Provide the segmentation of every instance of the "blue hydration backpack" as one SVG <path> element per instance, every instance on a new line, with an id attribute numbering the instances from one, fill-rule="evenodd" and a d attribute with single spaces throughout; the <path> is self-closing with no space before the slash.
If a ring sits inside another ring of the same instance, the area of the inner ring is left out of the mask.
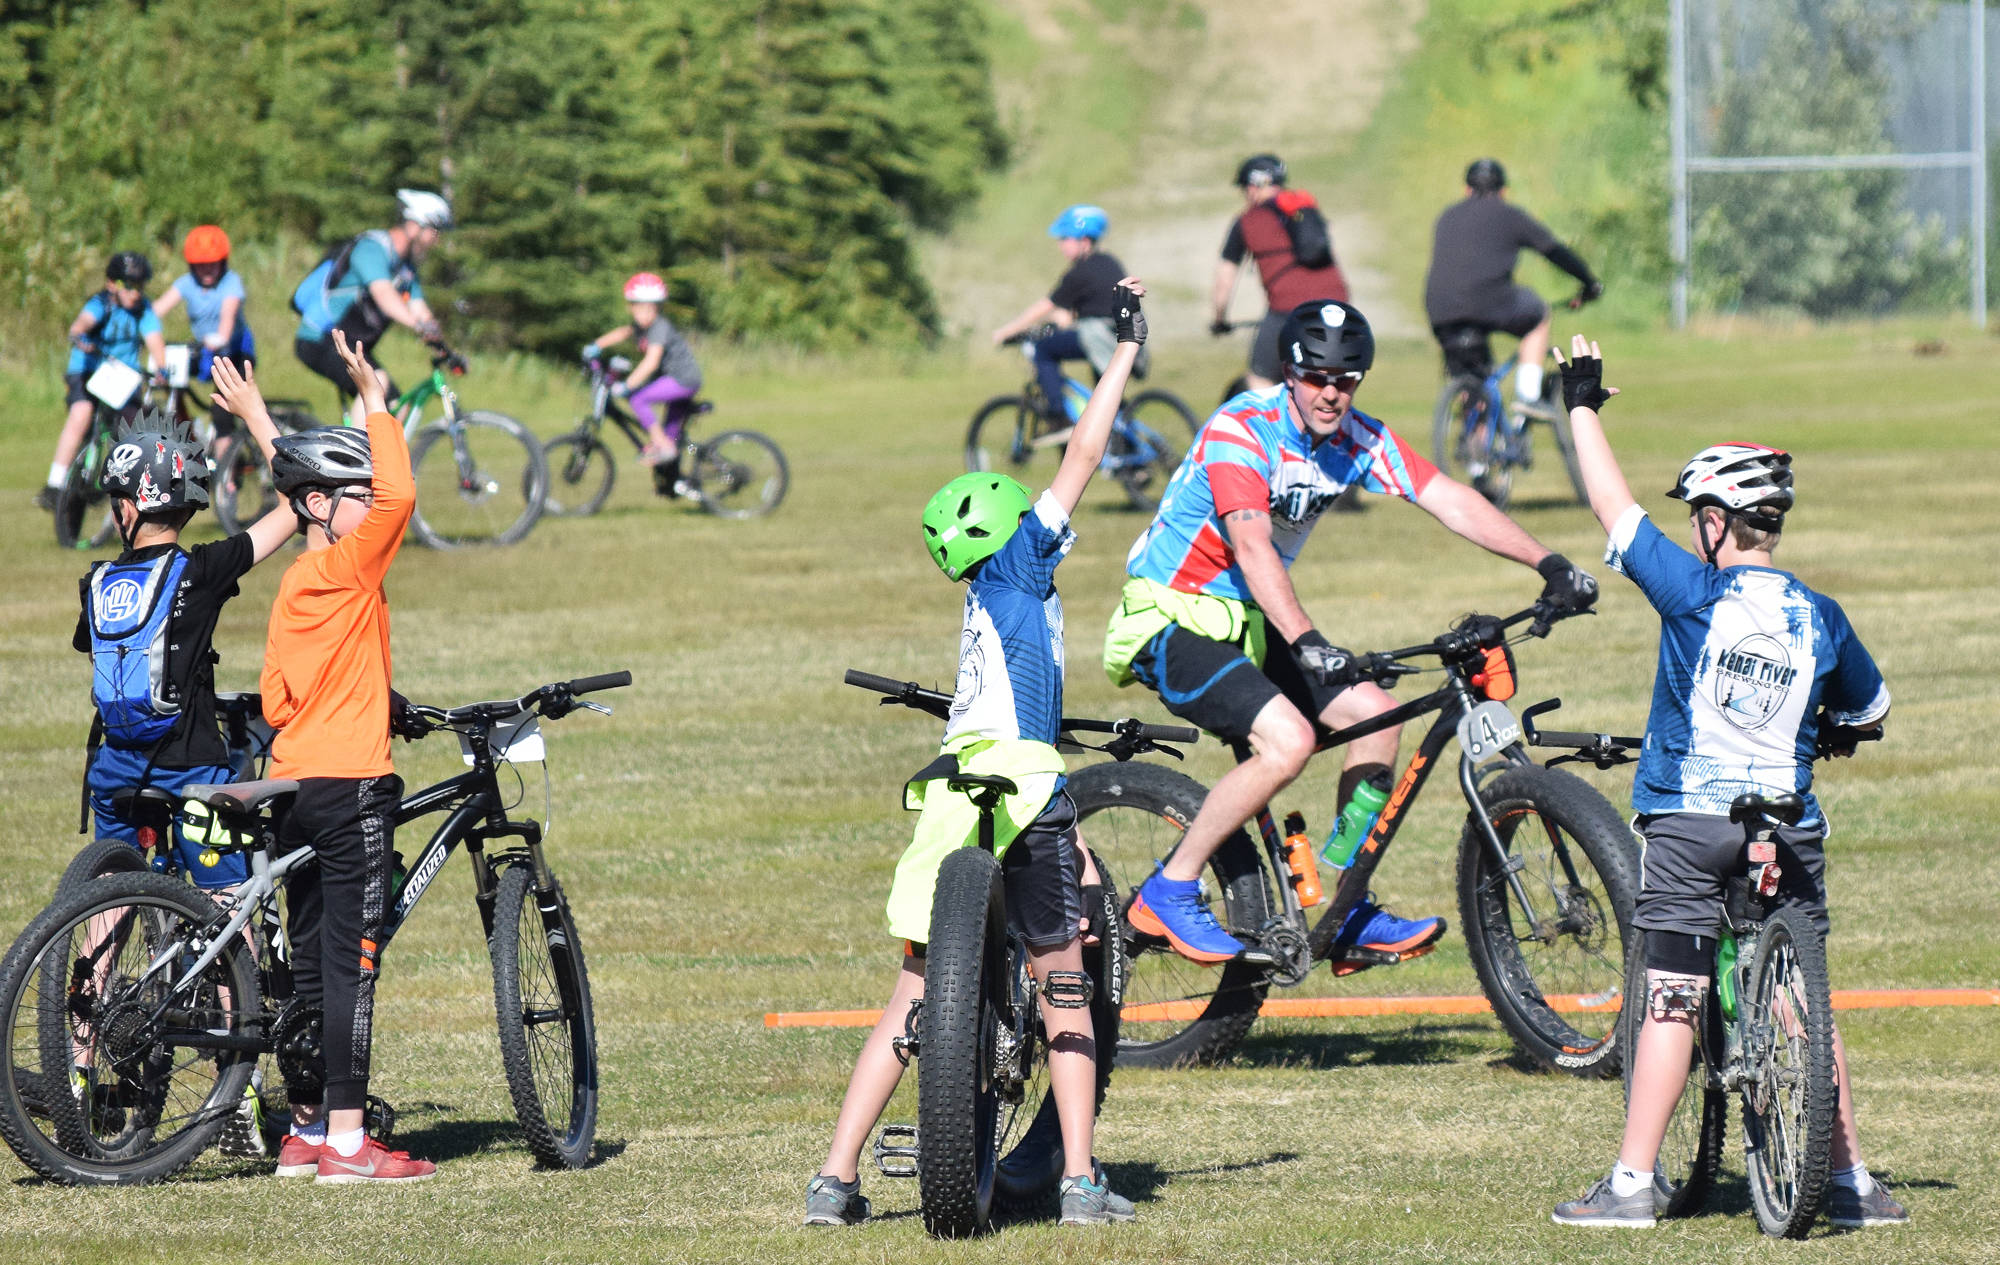
<path id="1" fill-rule="evenodd" d="M 168 624 L 178 587 L 190 558 L 178 548 L 160 558 L 143 562 L 99 564 L 90 574 L 87 612 L 91 638 L 93 700 L 109 746 L 127 749 L 148 748 L 166 737 L 181 719 L 183 699 L 168 675 Z"/>

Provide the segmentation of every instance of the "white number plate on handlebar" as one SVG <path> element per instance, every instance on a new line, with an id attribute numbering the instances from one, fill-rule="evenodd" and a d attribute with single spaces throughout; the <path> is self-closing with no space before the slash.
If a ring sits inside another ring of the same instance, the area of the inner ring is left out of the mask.
<path id="1" fill-rule="evenodd" d="M 1474 708 L 1459 722 L 1456 732 L 1462 751 L 1476 763 L 1495 757 L 1505 748 L 1522 740 L 1522 728 L 1508 708 L 1500 702 L 1487 701 Z"/>
<path id="2" fill-rule="evenodd" d="M 490 736 L 491 750 L 499 762 L 517 763 L 542 762 L 546 760 L 545 740 L 539 729 L 539 716 L 531 712 L 495 724 Z M 461 733 L 460 738 L 463 762 L 469 766 L 476 763 L 469 738 Z"/>

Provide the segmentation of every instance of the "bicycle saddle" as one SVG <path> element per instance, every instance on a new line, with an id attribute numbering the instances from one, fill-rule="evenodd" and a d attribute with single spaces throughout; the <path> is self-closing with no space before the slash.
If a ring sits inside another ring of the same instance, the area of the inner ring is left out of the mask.
<path id="1" fill-rule="evenodd" d="M 1004 796 L 1018 793 L 1018 785 L 1012 780 L 1003 776 L 957 773 L 949 776 L 946 780 L 947 789 L 962 793 L 969 793 L 977 789 L 988 789 Z"/>
<path id="2" fill-rule="evenodd" d="M 186 796 L 215 810 L 237 813 L 255 813 L 277 797 L 299 791 L 299 782 L 289 779 L 262 779 L 237 783 L 192 785 L 186 788 Z"/>
<path id="3" fill-rule="evenodd" d="M 157 804 L 170 808 L 178 806 L 179 797 L 168 791 L 155 787 L 125 787 L 114 790 L 110 797 L 114 812 L 121 817 L 130 817 L 139 803 Z"/>
<path id="4" fill-rule="evenodd" d="M 1760 817 L 1774 824 L 1796 825 L 1804 815 L 1805 807 L 1803 800 L 1796 794 L 1789 792 L 1775 796 L 1765 796 L 1753 792 L 1736 797 L 1731 804 L 1729 818 L 1731 822 L 1740 824 L 1756 822 Z"/>

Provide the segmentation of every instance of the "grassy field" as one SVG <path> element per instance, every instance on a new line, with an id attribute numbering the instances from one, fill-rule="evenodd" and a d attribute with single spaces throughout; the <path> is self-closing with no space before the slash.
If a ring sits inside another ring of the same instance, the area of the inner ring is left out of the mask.
<path id="1" fill-rule="evenodd" d="M 0 1188 L 0 1260 L 530 1261 L 904 1259 L 1519 1261 L 1672 1254 L 1705 1261 L 1764 1257 L 1733 1161 L 1715 1215 L 1641 1237 L 1584 1238 L 1546 1224 L 1547 1205 L 1577 1193 L 1609 1160 L 1620 1110 L 1617 1088 L 1526 1072 L 1487 1019 L 1264 1022 L 1234 1065 L 1206 1072 L 1119 1074 L 1105 1113 L 1099 1149 L 1143 1220 L 1101 1235 L 1022 1223 L 983 1243 L 937 1246 L 922 1236 L 912 1183 L 870 1182 L 883 1222 L 847 1235 L 797 1230 L 799 1192 L 820 1156 L 859 1033 L 764 1030 L 764 1010 L 879 1005 L 894 965 L 879 906 L 911 820 L 895 808 L 897 787 L 933 750 L 935 727 L 837 684 L 845 666 L 945 682 L 953 669 L 959 594 L 929 567 L 914 527 L 922 497 L 954 471 L 961 424 L 980 398 L 1013 385 L 1004 357 L 717 365 L 711 375 L 729 421 L 770 431 L 792 455 L 793 495 L 771 520 L 722 524 L 653 501 L 631 468 L 602 518 L 543 524 L 516 550 L 446 556 L 409 549 L 392 575 L 397 681 L 413 697 L 453 703 L 612 667 L 635 672 L 613 718 L 582 716 L 552 726 L 554 858 L 573 895 L 595 984 L 605 1090 L 597 1165 L 579 1174 L 538 1174 L 514 1133 L 493 1037 L 489 973 L 461 870 L 454 868 L 387 958 L 375 1083 L 403 1111 L 404 1143 L 444 1166 L 426 1187 L 330 1197 L 216 1161 L 166 1189 L 82 1193 L 16 1177 Z M 1802 501 L 1780 560 L 1842 599 L 1897 693 L 1890 741 L 1829 773 L 1837 985 L 1989 985 L 2000 981 L 1988 905 L 2000 878 L 1990 841 L 1995 593 L 1996 465 L 1989 416 L 2000 360 L 1968 334 L 1939 357 L 1915 357 L 1910 329 L 1680 339 L 1633 334 L 1610 346 L 1613 437 L 1651 508 L 1687 451 L 1714 438 L 1752 437 L 1799 450 Z M 67 647 L 81 557 L 58 553 L 27 499 L 57 402 L 43 382 L 8 381 L 0 522 L 15 568 L 0 608 L 0 805 L 7 813 L 0 926 L 19 926 L 40 905 L 71 846 L 87 701 L 81 662 Z M 1847 1017 L 1868 1154 L 1914 1208 L 1918 1224 L 1807 1249 L 1869 1262 L 1992 1259 L 1995 1012 L 1862 1012 Z M 1328 520 L 1295 575 L 1305 601 L 1346 645 L 1406 644 L 1468 609 L 1505 610 L 1533 595 L 1535 577 L 1453 541 L 1409 507 L 1377 503 L 1361 518 Z M 1559 692 L 1576 722 L 1628 728 L 1643 716 L 1655 625 L 1634 590 L 1611 577 L 1602 612 L 1522 654 L 1523 701 Z M 1070 712 L 1163 716 L 1150 698 L 1112 691 L 1094 665 L 1125 549 L 1143 523 L 1095 487 L 1077 516 L 1081 540 L 1061 576 L 1070 621 Z M 1423 802 L 1377 885 L 1401 910 L 1448 912 L 1458 802 L 1440 785 Z M 1435 381 L 1433 353 L 1415 343 L 1388 345 L 1362 402 L 1420 434 Z M 252 686 L 281 559 L 251 577 L 222 624 L 222 685 Z M 1475 988 L 1456 930 L 1433 957 L 1305 992 L 1462 993 Z M 561 377 L 501 364 L 467 390 L 553 431 L 576 402 Z M 1599 536 L 1544 466 L 1522 488 L 1521 522 L 1575 559 L 1595 557 Z M 1206 345 L 1163 348 L 1164 382 L 1204 401 L 1232 365 Z M 397 751 L 413 785 L 448 773 L 456 753 L 438 741 Z M 1326 821 L 1332 769 L 1314 768 L 1283 801 Z M 1212 779 L 1224 758 L 1211 746 L 1189 768 Z"/>

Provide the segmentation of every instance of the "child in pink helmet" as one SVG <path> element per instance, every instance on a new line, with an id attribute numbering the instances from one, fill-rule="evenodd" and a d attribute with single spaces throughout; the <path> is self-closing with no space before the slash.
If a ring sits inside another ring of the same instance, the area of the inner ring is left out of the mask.
<path id="1" fill-rule="evenodd" d="M 632 319 L 586 344 L 581 352 L 585 362 L 595 362 L 603 350 L 635 336 L 644 351 L 626 378 L 615 386 L 613 393 L 629 399 L 650 440 L 640 459 L 650 464 L 677 461 L 688 402 L 698 393 L 702 374 L 688 343 L 661 312 L 669 291 L 663 277 L 643 271 L 628 279 L 622 292 Z"/>

